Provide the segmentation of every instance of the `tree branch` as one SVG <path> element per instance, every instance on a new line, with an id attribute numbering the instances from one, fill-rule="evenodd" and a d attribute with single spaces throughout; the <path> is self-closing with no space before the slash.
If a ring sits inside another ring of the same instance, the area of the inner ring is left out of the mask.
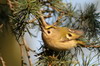
<path id="1" fill-rule="evenodd" d="M 14 11 L 12 3 L 10 0 L 7 0 L 7 4 L 8 4 L 12 12 L 13 11 Z"/>
<path id="2" fill-rule="evenodd" d="M 96 48 L 100 48 L 100 44 L 99 46 L 91 45 L 85 45 L 82 47 L 87 47 L 85 48 L 91 47 Z"/>
<path id="3" fill-rule="evenodd" d="M 0 60 L 2 64 L 2 66 L 6 66 L 5 63 L 5 62 L 1 56 L 0 55 Z"/>

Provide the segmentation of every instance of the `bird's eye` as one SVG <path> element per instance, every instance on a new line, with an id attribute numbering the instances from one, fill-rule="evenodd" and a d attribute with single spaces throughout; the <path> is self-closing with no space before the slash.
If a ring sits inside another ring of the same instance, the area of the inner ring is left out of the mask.
<path id="1" fill-rule="evenodd" d="M 70 34 L 67 35 L 70 37 L 72 37 L 72 35 Z"/>
<path id="2" fill-rule="evenodd" d="M 48 31 L 47 30 L 48 34 L 52 33 L 49 31 Z"/>

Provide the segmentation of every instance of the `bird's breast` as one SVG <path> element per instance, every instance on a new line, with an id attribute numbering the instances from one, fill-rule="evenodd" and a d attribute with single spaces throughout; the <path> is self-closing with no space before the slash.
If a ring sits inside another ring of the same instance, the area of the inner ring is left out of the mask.
<path id="1" fill-rule="evenodd" d="M 45 37 L 43 34 L 43 40 L 45 45 L 49 48 L 55 50 L 67 50 L 77 46 L 76 44 L 77 44 L 76 40 L 72 40 L 64 42 L 62 42 L 58 40 L 57 40 L 54 38 L 53 37 L 51 38 Z"/>

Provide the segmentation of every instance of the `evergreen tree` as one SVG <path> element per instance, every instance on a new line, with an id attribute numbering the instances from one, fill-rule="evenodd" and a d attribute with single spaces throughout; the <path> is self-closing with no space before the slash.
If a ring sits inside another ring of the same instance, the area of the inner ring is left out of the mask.
<path id="1" fill-rule="evenodd" d="M 30 31 L 29 29 L 31 29 L 30 27 L 30 25 L 32 25 L 31 27 L 33 27 L 37 26 L 37 25 L 41 27 L 41 25 L 39 25 L 39 21 L 43 21 L 40 19 L 40 15 L 44 15 L 43 16 L 45 21 L 47 20 L 50 21 L 46 23 L 51 24 L 52 24 L 56 26 L 69 27 L 67 28 L 79 29 L 83 30 L 85 32 L 84 39 L 81 39 L 81 40 L 86 42 L 86 46 L 79 46 L 70 50 L 62 51 L 55 51 L 47 48 L 43 45 L 39 48 L 43 51 L 37 54 L 36 52 L 36 57 L 38 57 L 38 60 L 36 64 L 38 66 L 77 66 L 75 65 L 83 66 L 87 66 L 91 65 L 95 66 L 96 65 L 95 63 L 91 64 L 91 62 L 95 56 L 99 57 L 99 50 L 100 51 L 99 47 L 100 47 L 99 43 L 100 41 L 99 37 L 100 23 L 98 19 L 100 18 L 99 16 L 100 13 L 97 13 L 96 10 L 97 10 L 96 5 L 92 3 L 93 4 L 86 4 L 86 8 L 84 10 L 80 9 L 76 9 L 72 4 L 67 2 L 65 3 L 61 0 L 11 0 L 5 0 L 3 3 L 3 0 L 0 3 L 0 30 L 6 29 L 9 27 L 12 32 L 15 36 L 17 41 L 18 41 L 20 47 L 21 47 L 21 52 L 23 50 L 21 46 L 21 45 L 24 45 L 26 53 L 30 66 L 32 66 L 30 59 L 29 53 L 27 52 L 31 51 L 34 52 L 36 51 L 32 50 L 26 45 L 24 37 L 24 36 L 27 31 L 30 35 L 31 36 L 35 37 Z M 86 57 L 86 61 L 84 58 L 85 58 L 83 50 L 81 47 L 85 47 L 85 48 L 89 49 L 90 53 L 89 57 Z M 93 58 L 90 57 L 92 52 L 94 51 L 94 53 L 96 49 L 98 51 L 96 55 L 95 54 Z M 82 58 L 82 62 L 81 63 L 78 59 L 79 54 L 83 56 L 80 57 Z M 22 66 L 23 66 L 28 63 L 25 63 L 23 62 L 23 58 L 24 56 L 22 54 Z M 98 61 L 99 61 L 99 59 L 98 57 Z M 98 65 L 100 63 L 96 64 Z M 32 15 L 33 17 L 30 16 Z M 29 18 L 31 17 L 32 19 Z M 38 30 L 40 30 L 39 28 Z M 41 11 L 41 14 L 40 13 Z"/>

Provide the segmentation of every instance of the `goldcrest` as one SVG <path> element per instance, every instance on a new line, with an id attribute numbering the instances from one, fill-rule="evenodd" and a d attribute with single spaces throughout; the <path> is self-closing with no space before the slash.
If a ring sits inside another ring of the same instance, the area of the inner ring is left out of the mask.
<path id="1" fill-rule="evenodd" d="M 52 25 L 49 25 L 45 22 L 44 21 L 41 25 L 42 33 L 42 38 L 44 42 L 45 45 L 50 49 L 59 51 L 62 50 L 67 50 L 75 47 L 79 44 L 83 45 L 86 44 L 82 41 L 76 39 L 79 39 L 84 33 L 85 32 L 78 30 L 71 29 L 64 27 L 60 27 Z"/>

